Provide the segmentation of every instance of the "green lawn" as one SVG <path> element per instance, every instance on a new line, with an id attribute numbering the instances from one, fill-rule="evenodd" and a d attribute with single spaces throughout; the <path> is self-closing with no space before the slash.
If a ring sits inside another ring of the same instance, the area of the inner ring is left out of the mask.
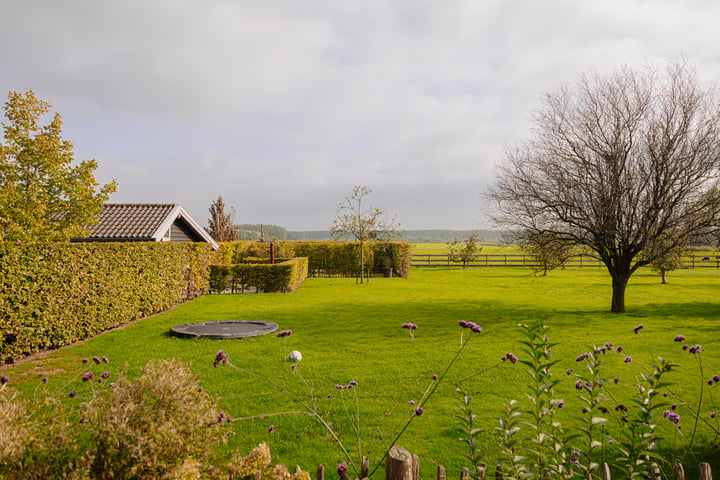
<path id="1" fill-rule="evenodd" d="M 683 270 L 669 274 L 669 285 L 660 285 L 659 276 L 645 269 L 633 276 L 626 296 L 627 314 L 609 314 L 611 290 L 608 274 L 602 269 L 573 269 L 553 271 L 548 277 L 536 277 L 522 268 L 425 269 L 415 268 L 408 279 L 373 279 L 369 284 L 356 285 L 354 279 L 312 278 L 292 294 L 210 295 L 79 344 L 1 371 L 15 386 L 31 393 L 42 377 L 51 377 L 51 385 L 61 385 L 80 370 L 80 358 L 106 355 L 114 367 L 126 364 L 132 375 L 150 358 L 179 358 L 192 363 L 193 370 L 201 374 L 204 387 L 236 419 L 284 411 L 299 411 L 299 405 L 260 381 L 226 367 L 214 369 L 211 363 L 217 351 L 223 349 L 237 366 L 273 379 L 314 405 L 326 417 L 350 451 L 357 456 L 358 447 L 353 428 L 356 392 L 359 398 L 362 452 L 370 450 L 371 466 L 384 451 L 382 440 L 389 441 L 413 412 L 407 401 L 420 399 L 434 373 L 439 375 L 459 348 L 461 329 L 457 320 L 475 321 L 485 332 L 475 335 L 421 416 L 415 419 L 399 443 L 421 458 L 421 475 L 429 479 L 438 464 L 446 465 L 452 477 L 464 463 L 454 418 L 458 413 L 455 389 L 458 381 L 473 394 L 473 406 L 484 431 L 479 440 L 491 465 L 498 453 L 496 438 L 492 433 L 503 404 L 511 399 L 523 400 L 527 377 L 520 364 L 501 363 L 500 357 L 510 351 L 522 357 L 516 324 L 542 322 L 550 327 L 550 339 L 561 343 L 553 350 L 560 363 L 553 370 L 563 381 L 558 388 L 568 404 L 566 421 L 580 413 L 573 388 L 574 378 L 565 376 L 565 368 L 579 368 L 574 359 L 589 348 L 610 341 L 623 346 L 634 362 L 623 364 L 624 355 L 607 354 L 604 375 L 622 379 L 612 392 L 629 397 L 634 376 L 658 354 L 681 365 L 670 379 L 678 383 L 671 388 L 689 402 L 697 402 L 700 382 L 694 358 L 672 341 L 675 334 L 684 334 L 689 345 L 701 344 L 707 365 L 720 368 L 720 272 L 716 270 Z M 233 421 L 234 434 L 226 448 L 249 449 L 263 440 L 269 443 L 275 460 L 312 471 L 321 462 L 331 469 L 344 458 L 314 418 L 292 414 Z M 274 335 L 238 340 L 188 340 L 169 336 L 169 327 L 181 323 L 231 319 L 270 320 L 295 333 L 283 340 Z M 703 416 L 720 407 L 720 396 L 714 388 L 705 388 Z M 291 350 L 300 350 L 304 358 L 294 375 L 284 357 Z M 415 343 L 401 326 L 405 321 L 418 324 Z M 678 411 L 688 421 L 683 430 L 687 438 L 692 428 L 689 411 L 681 405 Z M 332 387 L 355 380 L 359 385 L 353 390 L 337 390 Z M 705 427 L 699 445 L 708 445 L 708 434 Z M 645 328 L 636 336 L 632 328 L 641 322 Z M 669 422 L 658 422 L 670 436 Z M 705 365 L 705 378 L 716 373 Z M 689 456 L 689 465 L 698 461 Z"/>

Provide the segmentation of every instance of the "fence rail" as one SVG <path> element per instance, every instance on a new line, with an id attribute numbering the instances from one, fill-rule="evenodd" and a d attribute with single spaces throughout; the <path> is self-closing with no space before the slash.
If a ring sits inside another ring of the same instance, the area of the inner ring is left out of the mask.
<path id="1" fill-rule="evenodd" d="M 469 267 L 537 267 L 541 266 L 534 256 L 522 254 L 479 254 L 473 256 L 464 266 Z M 453 261 L 452 256 L 445 254 L 412 254 L 410 264 L 414 267 L 463 267 L 463 261 Z M 701 255 L 690 254 L 680 256 L 680 268 L 709 268 L 720 269 L 720 255 Z M 575 255 L 565 263 L 563 267 L 576 267 L 585 268 L 590 267 L 599 268 L 605 266 L 599 258 L 591 255 Z"/>
<path id="2" fill-rule="evenodd" d="M 385 480 L 419 480 L 419 457 L 412 454 L 402 447 L 395 445 L 389 450 L 385 459 Z M 672 465 L 673 472 L 661 472 L 660 468 L 655 468 L 647 478 L 654 480 L 661 480 L 672 477 L 678 480 L 686 480 L 683 464 L 677 463 Z M 710 463 L 698 463 L 698 480 L 712 480 L 712 473 Z M 598 476 L 604 480 L 612 480 L 610 468 L 607 463 L 603 463 Z M 366 457 L 363 457 L 361 467 L 360 478 L 364 480 L 368 478 L 369 464 Z M 446 470 L 441 464 L 437 470 L 437 480 L 447 480 Z M 471 476 L 469 469 L 465 467 L 460 472 L 459 480 L 470 480 Z M 479 478 L 484 479 L 492 476 L 488 474 L 486 466 L 483 462 L 480 466 Z M 317 470 L 316 480 L 326 480 L 324 466 L 320 465 Z M 505 474 L 499 465 L 494 472 L 494 478 L 499 480 L 505 478 Z M 347 472 L 338 472 L 341 480 L 348 480 Z M 300 472 L 300 467 L 296 465 L 295 472 Z"/>

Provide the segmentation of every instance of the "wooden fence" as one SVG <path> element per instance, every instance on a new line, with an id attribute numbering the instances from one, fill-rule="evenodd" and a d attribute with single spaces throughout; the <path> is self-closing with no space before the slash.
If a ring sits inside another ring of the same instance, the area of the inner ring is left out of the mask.
<path id="1" fill-rule="evenodd" d="M 536 267 L 540 266 L 538 262 L 532 255 L 516 254 L 478 254 L 466 263 L 466 267 Z M 412 254 L 410 264 L 414 267 L 462 267 L 464 263 L 452 261 L 451 255 L 443 254 Z M 720 256 L 687 254 L 682 256 L 680 260 L 680 268 L 707 268 L 720 269 Z M 591 255 L 577 255 L 572 257 L 565 263 L 563 267 L 589 267 L 600 268 L 605 266 L 599 258 Z"/>
<path id="2" fill-rule="evenodd" d="M 419 456 L 410 454 L 405 448 L 393 446 L 388 452 L 385 462 L 385 480 L 419 480 Z M 661 480 L 672 477 L 678 480 L 686 480 L 685 472 L 683 465 L 678 463 L 673 466 L 674 470 L 673 474 L 663 473 L 658 468 L 654 470 L 649 478 L 656 480 Z M 712 480 L 711 466 L 707 463 L 699 463 L 698 468 L 698 480 Z M 361 467 L 360 478 L 365 480 L 369 473 L 368 468 L 369 464 L 366 457 L 363 457 Z M 607 463 L 602 463 L 601 478 L 605 480 L 612 480 L 610 469 Z M 438 466 L 436 480 L 447 480 L 446 471 L 443 466 Z M 464 467 L 460 474 L 459 480 L 470 480 L 470 470 Z M 317 480 L 325 480 L 325 471 L 324 466 L 320 465 L 317 470 Z M 505 478 L 502 469 L 499 465 L 494 472 L 494 478 L 499 480 Z M 481 464 L 480 478 L 485 479 L 487 474 L 485 463 Z M 346 472 L 340 474 L 340 480 L 348 480 Z M 298 465 L 296 472 L 301 469 Z"/>

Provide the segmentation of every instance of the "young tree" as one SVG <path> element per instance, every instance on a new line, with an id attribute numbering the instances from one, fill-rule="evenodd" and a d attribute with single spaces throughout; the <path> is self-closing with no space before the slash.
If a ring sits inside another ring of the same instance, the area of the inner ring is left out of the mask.
<path id="1" fill-rule="evenodd" d="M 363 283 L 364 269 L 364 243 L 371 240 L 389 239 L 397 235 L 399 226 L 393 216 L 390 220 L 385 218 L 385 213 L 382 208 L 371 206 L 366 208 L 363 204 L 363 199 L 373 191 L 369 188 L 364 186 L 354 186 L 352 195 L 346 198 L 339 204 L 336 217 L 329 228 L 332 236 L 339 238 L 352 238 L 360 243 L 360 282 Z"/>
<path id="2" fill-rule="evenodd" d="M 525 230 L 511 236 L 513 243 L 519 245 L 521 249 L 534 257 L 538 263 L 535 269 L 535 274 L 542 272 L 542 276 L 547 276 L 548 271 L 555 269 L 564 265 L 572 255 L 572 245 L 550 232 L 546 232 L 531 230 Z"/>
<path id="3" fill-rule="evenodd" d="M 115 180 L 99 188 L 94 176 L 97 164 L 93 159 L 74 164 L 72 143 L 61 138 L 62 118 L 55 112 L 49 124 L 41 126 L 42 117 L 50 112 L 51 105 L 37 98 L 31 89 L 24 93 L 10 92 L 4 110 L 7 123 L 2 123 L 4 134 L 3 141 L 0 145 L 0 240 L 66 240 L 87 235 L 87 227 L 94 224 L 110 194 L 116 190 Z"/>
<path id="4" fill-rule="evenodd" d="M 233 225 L 234 211 L 231 207 L 231 213 L 225 214 L 225 207 L 223 197 L 219 195 L 217 200 L 213 201 L 209 210 L 211 216 L 208 220 L 208 228 L 206 229 L 215 240 L 219 242 L 228 242 L 237 240 L 238 236 L 239 228 Z"/>
<path id="5" fill-rule="evenodd" d="M 466 238 L 462 239 L 455 238 L 452 242 L 448 242 L 448 254 L 452 262 L 462 262 L 463 268 L 464 270 L 468 262 L 472 261 L 475 255 L 477 255 L 483 248 L 477 244 L 478 236 L 478 232 L 474 232 Z"/>
<path id="6" fill-rule="evenodd" d="M 625 68 L 609 76 L 582 76 L 575 89 L 563 88 L 546 95 L 544 104 L 534 117 L 536 135 L 524 144 L 506 153 L 497 184 L 489 194 L 498 204 L 497 221 L 514 229 L 552 233 L 567 244 L 583 246 L 595 252 L 604 263 L 612 279 L 613 290 L 611 312 L 625 312 L 625 288 L 631 275 L 641 266 L 649 264 L 679 246 L 687 244 L 689 239 L 710 229 L 718 214 L 717 195 L 706 195 L 717 184 L 720 161 L 720 115 L 711 95 L 699 88 L 694 71 L 685 65 L 670 65 L 663 76 L 650 69 L 641 71 Z"/>

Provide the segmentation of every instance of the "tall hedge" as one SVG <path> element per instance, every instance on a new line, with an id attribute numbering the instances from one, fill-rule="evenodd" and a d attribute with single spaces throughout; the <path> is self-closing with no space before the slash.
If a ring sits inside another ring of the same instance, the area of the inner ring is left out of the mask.
<path id="1" fill-rule="evenodd" d="M 309 257 L 309 273 L 316 276 L 333 275 L 344 276 L 356 276 L 360 267 L 360 245 L 356 242 L 344 242 L 319 241 L 315 242 L 287 242 L 292 245 L 295 256 Z M 384 268 L 391 267 L 400 277 L 407 278 L 410 270 L 411 244 L 403 242 L 366 242 L 364 250 L 365 257 L 364 262 L 366 266 L 371 266 L 373 270 L 380 271 Z"/>
<path id="2" fill-rule="evenodd" d="M 271 264 L 267 261 L 260 260 L 244 262 L 230 265 L 214 265 L 210 267 L 210 287 L 212 291 L 222 292 L 229 288 L 235 291 L 255 286 L 259 291 L 268 292 L 291 292 L 299 288 L 308 276 L 308 259 L 303 256 Z"/>
<path id="3" fill-rule="evenodd" d="M 215 254 L 209 244 L 160 242 L 124 243 L 34 243 L 0 242 L 0 361 L 8 362 L 44 349 L 54 348 L 74 342 L 135 319 L 166 310 L 177 304 L 208 291 L 208 265 L 214 262 Z"/>

